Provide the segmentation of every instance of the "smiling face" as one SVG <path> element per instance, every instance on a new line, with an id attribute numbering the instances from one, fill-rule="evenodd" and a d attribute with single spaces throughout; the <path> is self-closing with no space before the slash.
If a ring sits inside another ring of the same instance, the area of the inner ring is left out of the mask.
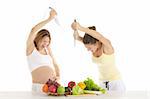
<path id="1" fill-rule="evenodd" d="M 50 40 L 48 36 L 46 36 L 42 38 L 38 43 L 38 48 L 41 48 L 48 47 L 50 43 Z"/>
<path id="2" fill-rule="evenodd" d="M 34 44 L 37 49 L 38 49 L 41 48 L 39 49 L 46 47 L 48 47 L 50 43 L 51 39 L 50 34 L 46 29 L 42 29 L 42 30 L 38 32 L 34 40 Z"/>

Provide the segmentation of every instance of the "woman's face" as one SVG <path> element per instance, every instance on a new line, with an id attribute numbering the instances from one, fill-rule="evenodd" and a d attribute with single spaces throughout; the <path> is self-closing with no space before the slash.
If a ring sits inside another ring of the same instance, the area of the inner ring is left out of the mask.
<path id="1" fill-rule="evenodd" d="M 40 46 L 38 47 L 45 48 L 43 47 L 48 47 L 50 43 L 50 41 L 49 37 L 46 36 L 42 38 L 38 45 Z"/>
<path id="2" fill-rule="evenodd" d="M 86 50 L 93 52 L 91 53 L 95 53 L 97 50 L 99 46 L 98 47 L 98 42 L 94 43 L 96 44 L 85 44 L 85 47 L 88 49 Z"/>

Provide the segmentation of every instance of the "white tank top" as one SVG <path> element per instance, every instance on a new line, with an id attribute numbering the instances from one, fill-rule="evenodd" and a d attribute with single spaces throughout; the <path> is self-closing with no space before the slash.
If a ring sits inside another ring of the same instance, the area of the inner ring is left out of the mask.
<path id="1" fill-rule="evenodd" d="M 49 50 L 45 49 L 47 53 L 47 55 L 40 54 L 36 48 L 35 48 L 31 54 L 27 56 L 27 60 L 28 62 L 29 68 L 31 72 L 36 69 L 42 66 L 50 66 L 53 70 L 54 68 L 53 64 L 52 59 L 48 53 L 48 51 Z"/>

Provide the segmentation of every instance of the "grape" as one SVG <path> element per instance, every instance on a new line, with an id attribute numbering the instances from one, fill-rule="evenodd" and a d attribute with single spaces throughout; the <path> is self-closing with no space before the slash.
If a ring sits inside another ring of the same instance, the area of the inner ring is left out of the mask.
<path id="1" fill-rule="evenodd" d="M 50 78 L 46 83 L 48 86 L 53 85 L 53 82 Z"/>
<path id="2" fill-rule="evenodd" d="M 54 82 L 54 85 L 58 88 L 60 85 L 58 82 Z"/>

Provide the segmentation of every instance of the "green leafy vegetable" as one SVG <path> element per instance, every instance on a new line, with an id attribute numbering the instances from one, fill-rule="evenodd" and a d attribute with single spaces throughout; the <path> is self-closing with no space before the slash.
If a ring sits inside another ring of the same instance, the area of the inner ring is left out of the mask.
<path id="1" fill-rule="evenodd" d="M 73 87 L 72 91 L 73 95 L 79 95 L 83 94 L 83 89 L 79 88 L 81 87 L 77 85 Z"/>
<path id="2" fill-rule="evenodd" d="M 101 91 L 103 93 L 107 92 L 106 91 L 106 90 L 97 85 L 91 78 L 87 78 L 84 82 L 86 86 L 85 90 L 99 91 Z"/>

